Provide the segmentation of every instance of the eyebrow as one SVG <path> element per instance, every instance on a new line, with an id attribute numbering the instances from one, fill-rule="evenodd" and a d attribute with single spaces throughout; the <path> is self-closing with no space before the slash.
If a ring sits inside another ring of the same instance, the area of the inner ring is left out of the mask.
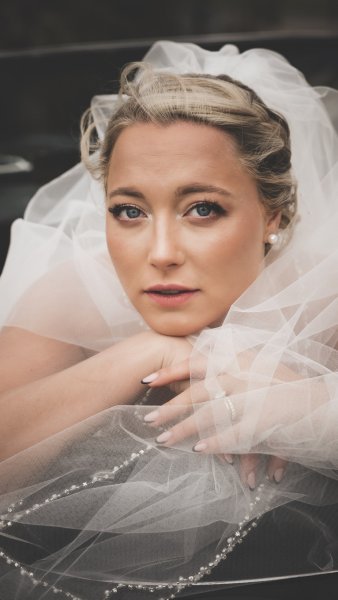
<path id="1" fill-rule="evenodd" d="M 227 197 L 231 195 L 229 191 L 223 188 L 216 186 L 199 183 L 193 183 L 188 185 L 179 187 L 176 191 L 174 195 L 178 198 L 191 194 L 196 193 L 215 193 L 223 195 Z M 135 188 L 131 187 L 120 187 L 113 190 L 109 193 L 109 199 L 119 195 L 121 195 L 139 199 L 145 199 L 144 195 Z"/>
<path id="2" fill-rule="evenodd" d="M 120 187 L 111 191 L 108 195 L 109 199 L 119 195 L 127 196 L 140 199 L 144 199 L 144 195 L 138 191 L 134 188 L 128 187 Z"/>
<path id="3" fill-rule="evenodd" d="M 208 185 L 200 183 L 195 183 L 180 187 L 176 190 L 175 196 L 180 197 L 195 193 L 217 193 L 222 195 L 227 196 L 231 195 L 229 191 L 223 188 L 216 186 L 212 185 Z"/>

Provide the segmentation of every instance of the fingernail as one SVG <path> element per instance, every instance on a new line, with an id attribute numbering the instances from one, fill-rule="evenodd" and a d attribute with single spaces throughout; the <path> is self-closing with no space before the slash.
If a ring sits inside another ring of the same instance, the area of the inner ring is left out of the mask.
<path id="1" fill-rule="evenodd" d="M 233 458 L 231 454 L 224 454 L 224 457 L 226 461 L 230 464 L 233 464 Z"/>
<path id="2" fill-rule="evenodd" d="M 193 451 L 196 452 L 200 452 L 206 449 L 207 447 L 207 443 L 203 442 L 199 442 L 193 447 Z"/>
<path id="3" fill-rule="evenodd" d="M 255 489 L 256 485 L 256 479 L 255 474 L 254 472 L 250 472 L 247 476 L 247 483 L 250 489 L 253 490 Z"/>
<path id="4" fill-rule="evenodd" d="M 147 384 L 151 383 L 160 376 L 158 372 L 154 372 L 147 376 L 142 379 L 141 382 L 143 384 Z"/>
<path id="5" fill-rule="evenodd" d="M 160 414 L 158 410 L 155 410 L 144 416 L 143 420 L 146 422 L 152 422 L 156 420 L 159 416 Z"/>
<path id="6" fill-rule="evenodd" d="M 167 442 L 171 437 L 172 436 L 172 432 L 168 431 L 165 431 L 156 438 L 156 442 L 160 444 L 163 443 Z"/>
<path id="7" fill-rule="evenodd" d="M 284 475 L 284 468 L 277 468 L 273 475 L 274 480 L 276 483 L 280 483 Z"/>

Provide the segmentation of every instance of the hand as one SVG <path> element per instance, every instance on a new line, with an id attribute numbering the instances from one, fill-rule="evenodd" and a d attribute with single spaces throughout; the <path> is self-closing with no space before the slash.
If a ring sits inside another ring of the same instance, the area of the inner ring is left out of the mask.
<path id="1" fill-rule="evenodd" d="M 165 385 L 178 394 L 186 389 L 190 386 L 190 372 L 185 370 L 185 375 L 179 378 L 175 378 L 169 381 L 162 383 L 162 375 L 165 373 L 174 373 L 178 369 L 180 364 L 189 365 L 189 361 L 192 348 L 192 344 L 184 337 L 167 336 L 151 331 L 146 333 L 147 337 L 146 343 L 150 344 L 155 351 L 156 362 L 155 367 L 156 370 L 150 374 L 144 376 L 142 380 L 142 384 L 147 384 L 151 387 L 161 387 Z M 161 382 L 159 386 L 153 383 L 159 378 Z"/>
<path id="2" fill-rule="evenodd" d="M 175 366 L 162 369 L 150 383 L 150 387 L 158 387 L 182 381 L 187 385 L 184 392 L 180 394 L 157 410 L 144 417 L 147 422 L 157 427 L 185 417 L 182 421 L 174 426 L 162 436 L 157 437 L 159 441 L 163 440 L 164 445 L 169 446 L 191 436 L 195 436 L 206 430 L 219 430 L 222 422 L 224 430 L 216 435 L 203 440 L 193 448 L 197 451 L 215 453 L 225 458 L 228 462 L 232 462 L 232 455 L 223 450 L 232 445 L 236 435 L 243 438 L 244 426 L 248 428 L 248 439 L 252 432 L 252 422 L 247 414 L 245 421 L 230 428 L 229 411 L 224 400 L 214 401 L 205 405 L 192 414 L 194 408 L 210 399 L 202 380 L 187 387 L 190 374 L 189 361 L 187 360 Z M 241 400 L 239 395 L 248 390 L 246 378 L 240 379 L 222 374 L 218 379 L 221 389 L 225 389 L 228 395 L 232 395 L 232 406 L 236 397 L 236 412 L 239 417 Z M 255 488 L 256 472 L 260 458 L 257 453 L 243 454 L 239 455 L 241 479 L 251 488 Z M 287 461 L 276 456 L 271 456 L 267 464 L 267 471 L 269 478 L 277 482 L 281 481 L 286 467 Z M 281 366 L 276 374 L 276 384 L 286 380 L 291 382 L 299 377 L 288 368 Z M 192 375 L 194 379 L 201 380 L 205 375 L 205 360 L 200 359 L 194 366 Z M 251 353 L 245 353 L 239 359 L 241 368 L 243 372 L 247 371 L 254 357 Z M 270 407 L 262 412 L 267 418 L 270 413 L 270 428 L 274 426 L 277 416 L 270 403 Z M 264 387 L 263 381 L 257 382 L 256 388 Z M 268 425 L 267 421 L 262 424 L 264 432 Z M 251 380 L 250 389 L 254 387 Z M 288 408 L 287 413 L 291 415 Z"/>

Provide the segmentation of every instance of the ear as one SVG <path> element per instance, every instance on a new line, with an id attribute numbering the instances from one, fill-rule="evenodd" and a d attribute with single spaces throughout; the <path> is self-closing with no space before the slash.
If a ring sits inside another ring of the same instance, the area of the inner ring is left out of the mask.
<path id="1" fill-rule="evenodd" d="M 277 233 L 280 226 L 281 218 L 282 215 L 280 210 L 279 212 L 272 214 L 274 215 L 268 215 L 266 219 L 265 231 L 264 240 L 265 243 L 268 243 L 268 236 L 271 234 L 275 234 Z"/>

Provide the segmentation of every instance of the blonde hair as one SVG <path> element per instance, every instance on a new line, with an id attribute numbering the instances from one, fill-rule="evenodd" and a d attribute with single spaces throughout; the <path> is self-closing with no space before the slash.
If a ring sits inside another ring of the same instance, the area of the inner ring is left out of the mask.
<path id="1" fill-rule="evenodd" d="M 209 125 L 231 135 L 236 144 L 242 164 L 255 179 L 262 203 L 268 214 L 281 213 L 280 227 L 285 228 L 292 222 L 296 209 L 296 190 L 291 171 L 290 131 L 286 120 L 278 113 L 268 108 L 255 92 L 245 85 L 225 75 L 216 76 L 192 74 L 180 75 L 156 72 L 152 67 L 144 63 L 133 63 L 123 69 L 117 106 L 108 123 L 103 141 L 101 143 L 95 133 L 94 119 L 90 110 L 86 112 L 82 120 L 82 131 L 81 150 L 82 160 L 94 177 L 102 180 L 106 186 L 110 157 L 115 144 L 121 132 L 127 127 L 135 123 L 146 122 L 167 125 L 180 120 Z M 130 77 L 137 70 L 137 77 L 130 81 Z"/>

